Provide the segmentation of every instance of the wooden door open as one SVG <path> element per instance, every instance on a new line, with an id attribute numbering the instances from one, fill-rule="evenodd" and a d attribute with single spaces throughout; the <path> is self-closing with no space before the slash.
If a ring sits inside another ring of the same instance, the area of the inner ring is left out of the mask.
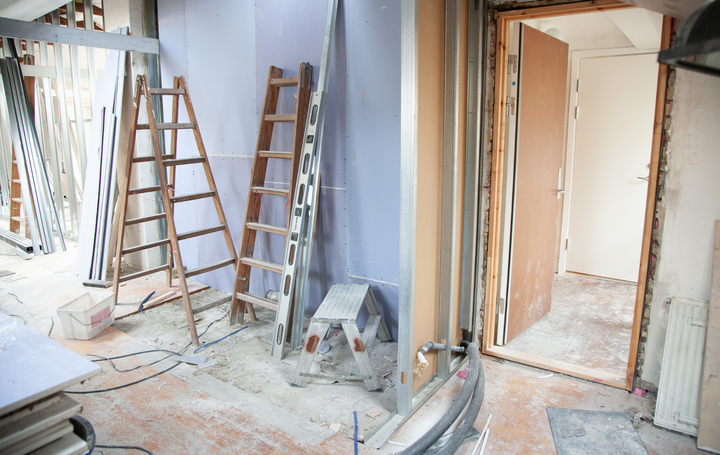
<path id="1" fill-rule="evenodd" d="M 515 156 L 515 177 L 510 276 L 506 315 L 507 319 L 506 342 L 510 341 L 540 319 L 550 311 L 561 202 L 558 191 L 558 171 L 562 168 L 563 142 L 565 134 L 565 119 L 568 58 L 568 44 L 528 26 L 521 26 L 519 65 L 518 123 Z"/>

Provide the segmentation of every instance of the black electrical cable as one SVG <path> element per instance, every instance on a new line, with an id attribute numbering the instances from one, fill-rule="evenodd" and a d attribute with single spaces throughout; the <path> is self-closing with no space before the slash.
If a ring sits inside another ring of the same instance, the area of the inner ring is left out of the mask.
<path id="1" fill-rule="evenodd" d="M 477 345 L 473 343 L 466 349 L 470 356 L 470 362 L 476 362 L 479 366 L 479 376 L 476 383 L 471 402 L 462 420 L 449 440 L 438 452 L 437 455 L 452 455 L 459 447 L 465 439 L 468 433 L 472 428 L 481 408 L 484 396 L 485 386 L 485 380 L 484 369 L 479 354 Z"/>
<path id="2" fill-rule="evenodd" d="M 117 449 L 129 449 L 141 451 L 148 454 L 153 455 L 153 453 L 148 450 L 141 447 L 135 446 L 125 446 L 105 445 L 95 445 L 96 448 Z"/>
<path id="3" fill-rule="evenodd" d="M 118 386 L 105 389 L 84 391 L 63 391 L 64 393 L 69 394 L 89 394 L 105 392 L 116 390 L 131 386 L 145 381 L 153 378 L 167 372 L 181 364 L 179 362 L 164 370 L 144 378 L 130 383 Z"/>
<path id="4" fill-rule="evenodd" d="M 108 358 L 92 354 L 88 354 L 95 357 L 101 357 L 97 360 L 93 360 L 93 362 L 108 360 L 115 370 L 122 373 L 132 371 L 142 367 L 152 365 L 170 357 L 169 356 L 149 364 L 140 366 L 127 370 L 121 370 L 117 369 L 112 360 L 154 352 L 161 352 L 172 353 L 172 355 L 179 355 L 193 344 L 189 343 L 178 352 L 167 350 L 157 349 L 151 350 L 116 356 Z M 62 391 L 67 394 L 87 394 L 107 392 L 124 388 L 146 381 L 169 371 L 181 364 L 179 362 L 164 370 L 142 379 L 126 384 L 114 387 L 104 389 L 85 391 Z M 226 316 L 224 314 L 222 317 L 210 323 L 198 337 L 199 338 L 203 336 L 215 322 L 217 322 Z M 140 451 L 145 449 L 136 448 Z"/>
<path id="5" fill-rule="evenodd" d="M 470 362 L 466 379 L 460 391 L 455 400 L 446 413 L 428 432 L 423 435 L 415 442 L 400 453 L 406 455 L 412 455 L 421 454 L 434 444 L 456 420 L 465 407 L 466 404 L 470 399 L 479 377 L 482 366 L 479 361 L 478 346 L 474 343 L 470 343 L 466 349 L 470 353 Z M 475 356 L 471 355 L 474 350 Z"/>

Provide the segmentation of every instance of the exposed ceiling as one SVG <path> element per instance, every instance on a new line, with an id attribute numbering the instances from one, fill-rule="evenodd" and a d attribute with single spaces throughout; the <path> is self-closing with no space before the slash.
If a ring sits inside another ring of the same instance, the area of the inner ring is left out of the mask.
<path id="1" fill-rule="evenodd" d="M 527 25 L 567 42 L 572 50 L 587 49 L 633 47 L 644 50 L 657 51 L 660 46 L 662 15 L 643 9 L 626 9 L 609 12 L 601 12 L 522 21 Z"/>

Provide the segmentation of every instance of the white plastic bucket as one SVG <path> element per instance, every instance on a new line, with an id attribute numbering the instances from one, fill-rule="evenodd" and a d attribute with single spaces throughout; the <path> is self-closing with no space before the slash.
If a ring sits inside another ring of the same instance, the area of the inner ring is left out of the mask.
<path id="1" fill-rule="evenodd" d="M 111 292 L 87 292 L 56 309 L 60 319 L 65 338 L 70 339 L 88 340 L 100 333 L 106 328 L 114 323 L 114 294 Z"/>

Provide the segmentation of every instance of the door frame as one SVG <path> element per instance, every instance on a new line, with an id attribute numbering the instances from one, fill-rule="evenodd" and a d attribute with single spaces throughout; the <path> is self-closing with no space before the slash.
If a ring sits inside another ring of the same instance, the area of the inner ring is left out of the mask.
<path id="1" fill-rule="evenodd" d="M 667 65 L 659 65 L 649 179 L 644 225 L 642 249 L 628 363 L 625 377 L 614 374 L 521 352 L 495 344 L 496 322 L 496 313 L 502 250 L 501 237 L 505 195 L 503 193 L 504 166 L 506 154 L 505 121 L 504 111 L 506 107 L 507 77 L 506 64 L 508 60 L 509 28 L 510 23 L 524 20 L 632 8 L 633 6 L 613 0 L 597 0 L 585 2 L 497 12 L 496 28 L 494 113 L 493 118 L 492 160 L 489 217 L 485 304 L 482 352 L 486 354 L 628 390 L 633 388 L 648 270 L 655 205 L 667 78 Z M 664 17 L 661 39 L 661 50 L 669 47 L 671 23 L 669 17 Z"/>

